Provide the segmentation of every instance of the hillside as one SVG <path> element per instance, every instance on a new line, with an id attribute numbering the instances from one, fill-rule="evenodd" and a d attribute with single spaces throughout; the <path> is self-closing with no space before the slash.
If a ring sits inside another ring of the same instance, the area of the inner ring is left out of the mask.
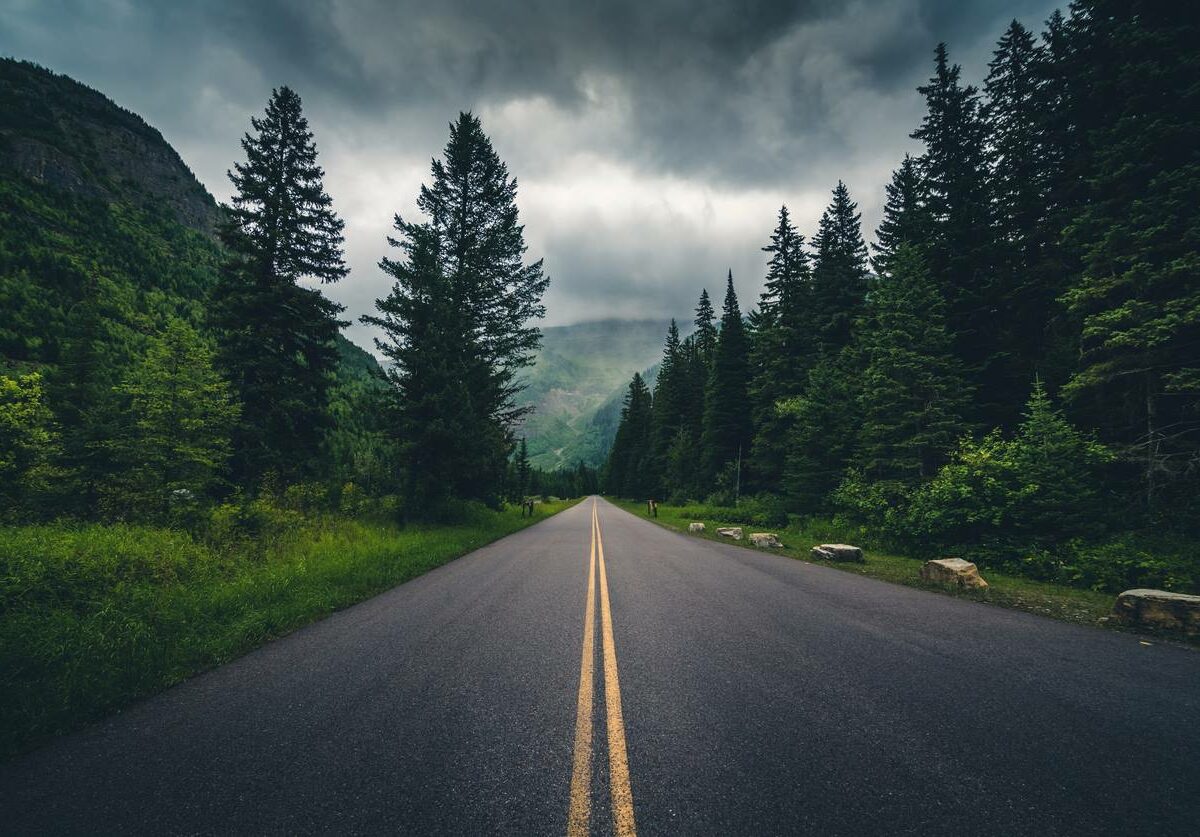
<path id="1" fill-rule="evenodd" d="M 572 465 L 581 460 L 590 465 L 601 465 L 615 429 L 620 400 L 632 373 L 644 370 L 658 360 L 669 323 L 664 320 L 604 320 L 543 329 L 543 345 L 535 365 L 525 375 L 528 386 L 521 399 L 535 406 L 535 410 L 518 433 L 527 437 L 531 463 L 545 470 Z M 611 408 L 614 397 L 618 399 L 616 414 Z"/>
<path id="2" fill-rule="evenodd" d="M 204 299 L 215 280 L 222 253 L 214 233 L 221 209 L 158 131 L 92 88 L 27 62 L 0 58 L 0 361 L 5 365 L 52 365 L 58 363 L 74 307 L 89 293 L 101 300 L 113 344 L 133 347 L 169 313 L 200 322 Z M 345 347 L 340 354 L 348 362 L 342 376 L 363 377 L 365 353 Z"/>
<path id="3" fill-rule="evenodd" d="M 27 62 L 4 59 L 0 61 L 0 170 L 70 195 L 126 204 L 155 213 L 165 211 L 173 220 L 191 229 L 210 233 L 217 218 L 217 204 L 158 131 L 100 93 L 80 83 Z"/>

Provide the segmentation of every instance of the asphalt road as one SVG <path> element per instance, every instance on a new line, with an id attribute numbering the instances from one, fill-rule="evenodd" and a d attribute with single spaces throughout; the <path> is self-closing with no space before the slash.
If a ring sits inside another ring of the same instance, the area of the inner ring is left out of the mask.
<path id="1" fill-rule="evenodd" d="M 7 833 L 256 833 L 563 834 L 568 832 L 666 834 L 1195 834 L 1200 820 L 1200 652 L 883 583 L 827 568 L 672 533 L 597 500 L 599 539 L 590 501 L 148 700 L 108 721 L 0 766 L 0 831 Z"/>

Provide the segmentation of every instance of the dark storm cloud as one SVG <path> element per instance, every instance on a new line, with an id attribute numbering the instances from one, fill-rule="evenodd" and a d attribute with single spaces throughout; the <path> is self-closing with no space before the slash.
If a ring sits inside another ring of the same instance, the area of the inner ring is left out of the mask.
<path id="1" fill-rule="evenodd" d="M 0 52 L 34 60 L 96 86 L 161 129 L 218 197 L 228 196 L 223 172 L 238 155 L 237 139 L 274 85 L 287 83 L 300 91 L 321 149 L 330 191 L 346 216 L 352 275 L 336 292 L 353 314 L 363 313 L 385 285 L 375 266 L 392 211 L 412 212 L 412 199 L 432 157 L 444 143 L 446 124 L 459 109 L 475 109 L 522 185 L 520 202 L 533 255 L 545 255 L 554 283 L 548 300 L 551 320 L 561 322 L 611 314 L 668 315 L 689 312 L 701 283 L 713 288 L 732 264 L 746 305 L 761 284 L 761 247 L 779 203 L 787 201 L 808 233 L 838 178 L 847 180 L 872 229 L 889 171 L 912 145 L 907 135 L 919 121 L 923 105 L 914 90 L 930 73 L 933 45 L 945 39 L 969 80 L 981 78 L 993 43 L 1012 16 L 1038 29 L 1055 4 L 1046 0 L 880 0 L 876 2 L 716 2 L 709 0 L 654 2 L 392 2 L 361 0 L 164 2 L 0 0 Z"/>

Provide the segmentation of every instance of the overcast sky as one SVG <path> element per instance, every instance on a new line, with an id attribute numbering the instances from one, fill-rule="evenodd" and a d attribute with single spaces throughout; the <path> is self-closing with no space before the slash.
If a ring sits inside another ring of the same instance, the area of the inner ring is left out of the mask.
<path id="1" fill-rule="evenodd" d="M 731 267 L 744 307 L 750 307 L 761 289 L 765 244 L 779 206 L 786 202 L 802 232 L 810 235 L 836 181 L 844 178 L 862 211 L 868 237 L 878 220 L 884 185 L 905 151 L 917 149 L 907 135 L 920 121 L 924 105 L 914 88 L 930 75 L 934 44 L 944 39 L 968 80 L 981 80 L 995 41 L 1013 16 L 1037 31 L 1058 3 L 1041 0 L 892 0 L 771 2 L 538 0 L 523 3 L 344 0 L 276 1 L 0 0 L 0 53 L 32 60 L 99 89 L 158 128 L 220 201 L 230 197 L 226 171 L 240 154 L 238 140 L 276 85 L 289 84 L 301 95 L 335 206 L 345 219 L 350 276 L 329 291 L 357 318 L 389 285 L 377 267 L 394 212 L 415 217 L 415 197 L 459 110 L 474 110 L 519 182 L 519 203 L 532 258 L 543 257 L 553 282 L 546 298 L 548 325 L 614 317 L 689 316 L 701 287 L 717 290 Z M 368 331 L 355 325 L 350 336 L 368 345 Z"/>

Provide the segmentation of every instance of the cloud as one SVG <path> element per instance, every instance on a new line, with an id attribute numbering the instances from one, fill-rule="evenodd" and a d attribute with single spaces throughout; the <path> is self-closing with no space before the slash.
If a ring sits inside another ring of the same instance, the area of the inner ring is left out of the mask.
<path id="1" fill-rule="evenodd" d="M 239 155 L 238 140 L 275 86 L 286 83 L 301 92 L 327 174 L 327 186 L 346 222 L 351 276 L 330 291 L 357 318 L 388 285 L 377 268 L 393 213 L 415 214 L 415 194 L 459 109 L 475 110 L 520 184 L 519 201 L 532 257 L 544 256 L 553 281 L 546 301 L 551 324 L 611 316 L 689 316 L 700 287 L 717 288 L 731 266 L 745 308 L 759 293 L 765 261 L 761 252 L 779 205 L 787 202 L 803 232 L 810 234 L 835 182 L 843 178 L 860 204 L 868 236 L 878 220 L 885 182 L 906 150 L 924 107 L 914 88 L 930 74 L 933 45 L 945 39 L 968 80 L 981 78 L 993 43 L 1013 15 L 1037 29 L 1057 4 L 1043 0 L 878 0 L 727 3 L 722 0 L 530 0 L 523 2 L 336 0 L 181 3 L 120 0 L 0 0 L 0 52 L 36 61 L 96 87 L 159 128 L 218 199 L 229 197 L 224 172 Z M 351 337 L 369 344 L 369 332 L 355 325 Z"/>

